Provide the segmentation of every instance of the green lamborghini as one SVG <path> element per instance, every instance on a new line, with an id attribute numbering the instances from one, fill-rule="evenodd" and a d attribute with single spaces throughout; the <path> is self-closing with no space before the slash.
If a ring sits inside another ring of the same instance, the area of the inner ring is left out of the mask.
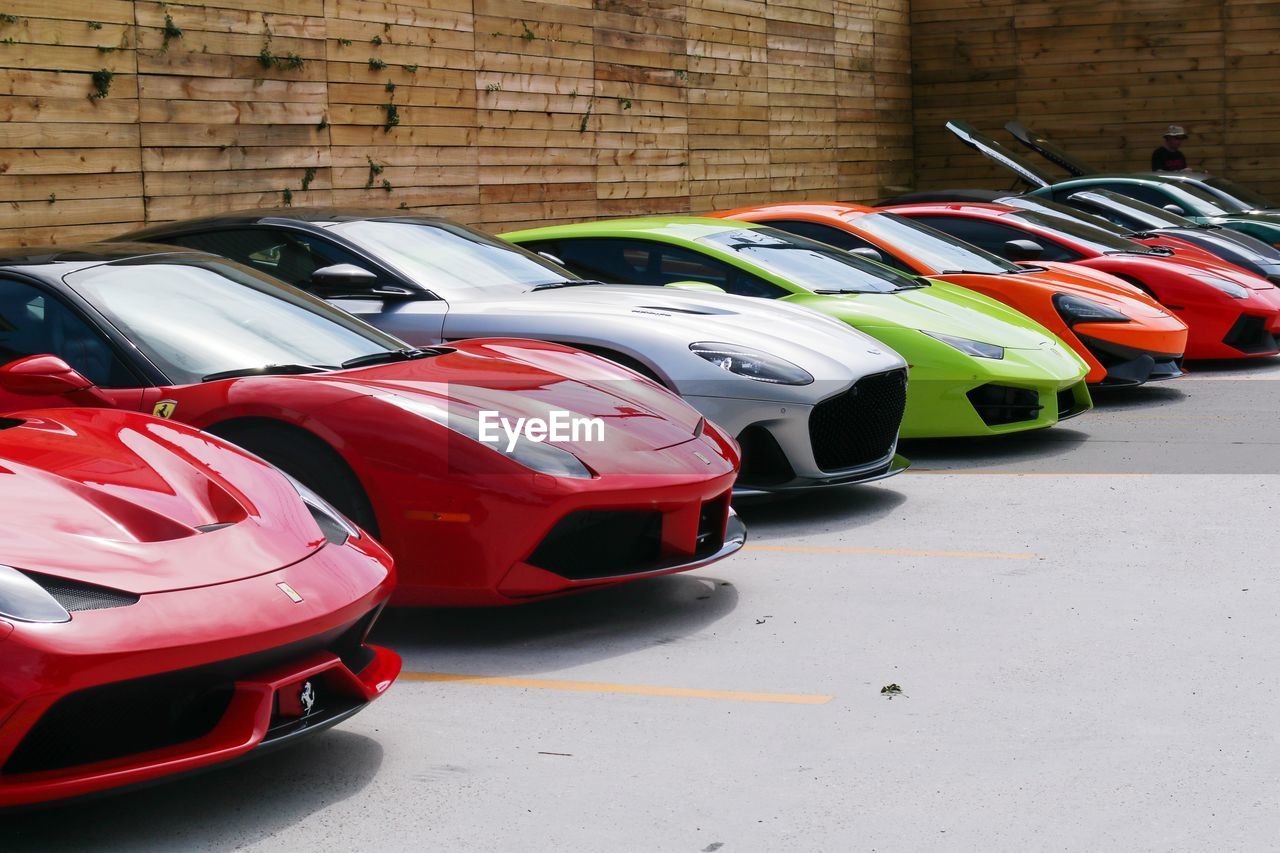
<path id="1" fill-rule="evenodd" d="M 861 256 L 825 244 L 760 225 L 713 218 L 670 216 L 602 221 L 528 230 L 502 235 L 589 279 L 620 283 L 707 289 L 766 299 L 780 299 L 814 309 L 845 322 L 899 352 L 910 364 L 907 405 L 901 433 L 904 438 L 976 436 L 1008 433 L 1051 426 L 1093 406 L 1084 381 L 1088 366 L 1053 334 L 1023 314 L 962 287 L 907 275 Z"/>

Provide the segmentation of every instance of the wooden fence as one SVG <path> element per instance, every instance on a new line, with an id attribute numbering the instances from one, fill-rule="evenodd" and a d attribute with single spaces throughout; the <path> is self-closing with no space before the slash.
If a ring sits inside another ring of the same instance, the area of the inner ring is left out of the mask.
<path id="1" fill-rule="evenodd" d="M 1192 135 L 1185 145 L 1191 162 L 1280 197 L 1280 168 L 1276 160 L 1280 121 L 1280 3 L 1270 0 L 1064 0 L 1055 3 L 1008 0 L 911 0 L 916 168 L 918 188 L 950 186 L 1009 186 L 1008 174 L 961 144 L 942 127 L 947 119 L 965 119 L 1018 148 L 1001 128 L 1015 117 L 1062 142 L 1067 149 L 1100 168 L 1118 171 L 1146 170 L 1168 124 L 1185 125 Z"/>
<path id="2" fill-rule="evenodd" d="M 4 0 L 0 7 L 0 200 L 0 244 L 64 243 L 116 234 L 135 224 L 259 206 L 336 204 L 431 210 L 484 226 L 501 227 L 644 213 L 702 210 L 785 197 L 873 198 L 910 181 L 912 151 L 907 0 L 418 0 L 228 0 L 187 4 L 116 0 Z"/>

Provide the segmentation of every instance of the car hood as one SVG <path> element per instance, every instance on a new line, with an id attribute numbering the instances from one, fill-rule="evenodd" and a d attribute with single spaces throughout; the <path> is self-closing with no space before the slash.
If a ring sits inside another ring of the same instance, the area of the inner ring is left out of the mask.
<path id="1" fill-rule="evenodd" d="M 805 295 L 795 299 L 802 304 L 825 312 L 860 327 L 902 327 L 985 342 L 1011 349 L 1039 349 L 1047 341 L 1056 340 L 1049 331 L 1018 311 L 960 286 L 933 279 L 929 287 L 896 292 L 837 295 Z"/>
<path id="2" fill-rule="evenodd" d="M 484 410 L 513 422 L 518 418 L 550 418 L 553 412 L 603 420 L 611 448 L 622 451 L 655 451 L 695 439 L 702 417 L 683 400 L 631 371 L 591 354 L 537 341 L 510 339 L 479 339 L 459 343 L 438 356 L 365 368 L 297 377 L 304 381 L 334 383 L 358 394 L 382 398 L 408 412 L 432 419 L 441 412 L 474 419 Z M 549 442 L 575 453 L 595 450 L 590 439 L 581 442 L 557 441 Z"/>
<path id="3" fill-rule="evenodd" d="M 1111 274 L 1070 263 L 1037 261 L 1027 263 L 1026 266 L 1042 267 L 1045 271 L 1027 274 L 1057 291 L 1069 293 L 1100 302 L 1121 311 L 1131 317 L 1167 318 L 1172 316 L 1157 302 L 1139 288 Z"/>
<path id="4" fill-rule="evenodd" d="M 323 536 L 288 480 L 265 463 L 196 430 L 167 421 L 115 410 L 60 409 L 18 413 L 7 417 L 20 422 L 0 431 L 0 512 L 5 516 L 3 563 L 19 569 L 141 594 L 220 584 L 273 571 L 303 559 L 323 544 Z"/>
<path id="5" fill-rule="evenodd" d="M 1175 257 L 1158 259 L 1158 263 L 1171 263 L 1188 273 L 1211 274 L 1231 281 L 1253 290 L 1264 291 L 1274 290 L 1276 286 L 1267 279 L 1210 255 L 1204 258 L 1180 254 Z"/>
<path id="6" fill-rule="evenodd" d="M 643 349 L 647 341 L 665 338 L 683 351 L 693 342 L 716 342 L 756 348 L 787 360 L 824 379 L 853 380 L 864 374 L 901 367 L 906 363 L 879 342 L 821 313 L 775 300 L 660 287 L 621 285 L 593 285 L 531 292 L 499 300 L 451 304 L 444 328 L 447 338 L 505 335 L 558 339 L 566 342 L 604 340 L 625 349 L 627 344 Z"/>

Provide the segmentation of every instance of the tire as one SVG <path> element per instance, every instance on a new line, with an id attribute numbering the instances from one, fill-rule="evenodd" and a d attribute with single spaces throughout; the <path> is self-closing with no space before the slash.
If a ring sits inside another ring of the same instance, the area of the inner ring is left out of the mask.
<path id="1" fill-rule="evenodd" d="M 226 422 L 209 427 L 207 431 L 240 446 L 278 467 L 310 488 L 375 538 L 379 536 L 377 520 L 371 503 L 360 481 L 345 461 L 328 443 L 305 430 L 282 423 L 255 420 Z"/>

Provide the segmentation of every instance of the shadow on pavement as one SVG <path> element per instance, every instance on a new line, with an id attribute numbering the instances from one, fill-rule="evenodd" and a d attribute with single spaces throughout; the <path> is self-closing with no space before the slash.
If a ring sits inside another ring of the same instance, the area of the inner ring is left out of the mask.
<path id="1" fill-rule="evenodd" d="M 127 849 L 131 850 L 232 849 L 262 841 L 287 828 L 307 820 L 328 806 L 356 795 L 372 781 L 383 760 L 383 746 L 370 738 L 338 729 L 324 733 L 289 748 L 225 768 L 121 794 L 0 816 L 0 848 L 8 853 L 29 850 Z"/>
<path id="2" fill-rule="evenodd" d="M 1089 440 L 1089 433 L 1067 426 L 1056 426 L 1048 429 L 998 436 L 957 439 L 918 439 L 903 443 L 900 452 L 913 461 L 913 467 L 920 469 L 968 469 L 1028 461 L 1040 461 L 1068 455 Z M 1081 419 L 1090 417 L 1086 412 Z"/>

